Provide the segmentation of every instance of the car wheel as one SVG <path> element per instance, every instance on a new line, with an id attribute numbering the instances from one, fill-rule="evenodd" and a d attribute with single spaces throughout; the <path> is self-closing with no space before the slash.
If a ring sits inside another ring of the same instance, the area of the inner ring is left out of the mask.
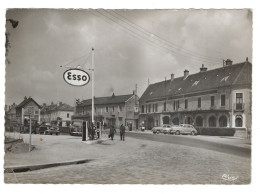
<path id="1" fill-rule="evenodd" d="M 158 130 L 155 132 L 158 134 L 161 132 Z"/>
<path id="2" fill-rule="evenodd" d="M 180 131 L 176 131 L 175 133 L 176 135 L 180 135 Z"/>
<path id="3" fill-rule="evenodd" d="M 191 135 L 195 135 L 195 132 L 193 131 L 192 130 Z"/>
<path id="4" fill-rule="evenodd" d="M 49 134 L 52 135 L 52 132 Z"/>

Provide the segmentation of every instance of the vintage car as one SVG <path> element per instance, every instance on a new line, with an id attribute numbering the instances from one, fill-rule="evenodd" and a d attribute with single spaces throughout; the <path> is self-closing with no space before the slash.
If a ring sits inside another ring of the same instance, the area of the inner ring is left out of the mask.
<path id="1" fill-rule="evenodd" d="M 50 126 L 52 127 L 47 127 L 47 130 L 44 131 L 44 135 L 50 135 L 54 134 L 59 135 L 60 133 L 59 128 L 54 126 Z"/>
<path id="2" fill-rule="evenodd" d="M 71 126 L 70 131 L 70 135 L 73 136 L 82 136 L 82 128 L 78 126 Z"/>
<path id="3" fill-rule="evenodd" d="M 187 124 L 181 124 L 178 126 L 172 127 L 171 133 L 176 135 L 185 134 L 195 135 L 197 134 L 197 130 L 191 125 Z"/>
<path id="4" fill-rule="evenodd" d="M 163 130 L 167 130 L 171 128 L 171 125 L 167 124 L 162 125 L 164 126 L 153 127 L 152 130 L 153 134 L 156 134 L 163 133 Z"/>
<path id="5" fill-rule="evenodd" d="M 179 127 L 178 125 L 175 125 L 171 126 L 171 128 L 164 128 L 163 131 L 164 134 L 174 134 L 174 128 Z"/>

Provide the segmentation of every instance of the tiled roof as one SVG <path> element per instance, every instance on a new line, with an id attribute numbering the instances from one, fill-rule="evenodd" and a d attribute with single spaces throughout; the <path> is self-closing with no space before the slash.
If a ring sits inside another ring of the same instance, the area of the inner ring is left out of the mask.
<path id="1" fill-rule="evenodd" d="M 129 94 L 127 95 L 120 95 L 118 96 L 114 95 L 106 97 L 95 97 L 94 99 L 94 103 L 95 105 L 112 104 L 117 104 L 126 102 L 127 100 L 133 96 L 133 94 Z M 92 99 L 86 99 L 88 100 L 84 100 L 77 106 L 84 106 L 91 105 L 92 101 Z"/>
<path id="2" fill-rule="evenodd" d="M 208 90 L 217 89 L 220 87 L 235 85 L 245 84 L 252 85 L 252 64 L 248 62 L 244 62 L 242 63 L 236 64 L 219 68 L 216 69 L 189 75 L 185 80 L 183 76 L 173 79 L 173 81 L 169 80 L 164 81 L 152 84 L 150 84 L 141 97 L 139 101 L 141 102 L 144 101 L 162 98 L 172 96 L 174 96 Z"/>
<path id="3" fill-rule="evenodd" d="M 42 112 L 46 112 L 59 111 L 73 111 L 74 109 L 73 107 L 67 104 L 63 103 L 61 105 L 53 104 L 43 107 L 44 108 L 40 111 Z"/>
<path id="4" fill-rule="evenodd" d="M 71 106 L 67 104 L 62 104 L 56 108 L 57 110 L 64 111 L 74 111 L 74 108 Z"/>
<path id="5" fill-rule="evenodd" d="M 29 97 L 29 98 L 23 100 L 16 108 L 16 109 L 21 108 L 22 108 L 28 103 L 31 101 L 33 101 L 40 109 L 41 107 L 33 98 Z"/>

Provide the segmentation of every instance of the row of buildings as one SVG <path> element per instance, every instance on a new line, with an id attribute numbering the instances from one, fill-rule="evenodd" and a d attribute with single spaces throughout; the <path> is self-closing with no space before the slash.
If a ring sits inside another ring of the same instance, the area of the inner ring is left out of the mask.
<path id="1" fill-rule="evenodd" d="M 118 126 L 122 124 L 127 125 L 134 129 L 142 125 L 147 129 L 164 124 L 170 124 L 177 125 L 181 123 L 191 124 L 197 127 L 215 128 L 220 127 L 240 128 L 251 129 L 251 120 L 252 116 L 251 112 L 252 100 L 252 65 L 247 58 L 245 62 L 234 64 L 228 59 L 223 67 L 210 70 L 203 66 L 194 74 L 189 74 L 189 70 L 185 70 L 183 76 L 175 78 L 171 73 L 171 79 L 152 84 L 149 84 L 145 91 L 140 98 L 136 94 L 136 90 L 132 94 L 124 95 L 117 95 L 113 94 L 107 97 L 98 97 L 94 98 L 95 109 L 94 112 L 94 119 L 97 125 L 104 124 L 110 125 L 111 124 Z M 45 104 L 41 106 L 36 103 L 32 98 L 28 98 L 15 107 L 16 111 L 16 118 L 17 122 L 23 123 L 25 109 L 29 106 L 35 106 L 35 116 L 34 120 L 40 122 L 51 122 L 56 121 L 59 126 L 66 126 L 73 122 L 85 120 L 91 122 L 92 100 L 90 99 L 81 101 L 76 104 L 74 108 L 63 103 L 47 105 Z M 14 108 L 7 113 L 14 113 Z"/>

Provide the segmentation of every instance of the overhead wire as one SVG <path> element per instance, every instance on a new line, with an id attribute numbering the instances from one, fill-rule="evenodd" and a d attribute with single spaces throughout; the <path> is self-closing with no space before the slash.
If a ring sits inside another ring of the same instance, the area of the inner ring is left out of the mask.
<path id="1" fill-rule="evenodd" d="M 125 17 L 113 10 L 109 10 L 112 12 L 116 14 L 122 18 L 120 18 L 114 15 L 116 18 L 130 25 L 134 28 L 141 32 L 142 32 L 148 35 L 152 35 L 152 36 L 156 37 L 156 39 L 164 44 L 166 44 L 176 49 L 180 49 L 188 54 L 191 54 L 198 55 L 198 57 L 200 57 L 204 59 L 215 60 L 220 60 L 220 58 L 210 57 L 203 55 L 200 54 L 190 50 L 183 48 L 178 45 L 166 40 L 142 27 L 134 23 Z M 109 13 L 109 12 L 105 10 L 105 11 Z"/>
<path id="2" fill-rule="evenodd" d="M 123 29 L 128 32 L 131 32 L 131 35 L 133 35 L 137 38 L 143 40 L 141 41 L 145 41 L 148 44 L 154 47 L 155 46 L 161 50 L 163 50 L 165 54 L 165 50 L 167 50 L 178 55 L 180 56 L 178 57 L 185 57 L 185 60 L 188 56 L 182 53 L 178 53 L 175 51 L 167 47 L 164 46 L 166 45 L 159 45 L 155 42 L 152 41 L 146 37 L 144 37 L 134 31 L 119 23 L 114 19 L 116 18 L 112 18 L 98 10 L 94 10 L 100 15 L 106 18 L 119 26 Z M 193 60 L 203 62 L 211 63 L 215 64 L 219 63 L 216 61 L 211 61 L 203 59 L 201 59 L 193 58 L 197 56 L 194 56 L 190 59 Z M 103 19 L 104 18 L 101 18 L 105 21 L 107 21 Z M 107 22 L 110 23 L 111 25 L 111 22 Z M 94 15 L 98 16 L 95 14 L 94 14 Z M 190 55 L 189 56 L 190 58 Z"/>

